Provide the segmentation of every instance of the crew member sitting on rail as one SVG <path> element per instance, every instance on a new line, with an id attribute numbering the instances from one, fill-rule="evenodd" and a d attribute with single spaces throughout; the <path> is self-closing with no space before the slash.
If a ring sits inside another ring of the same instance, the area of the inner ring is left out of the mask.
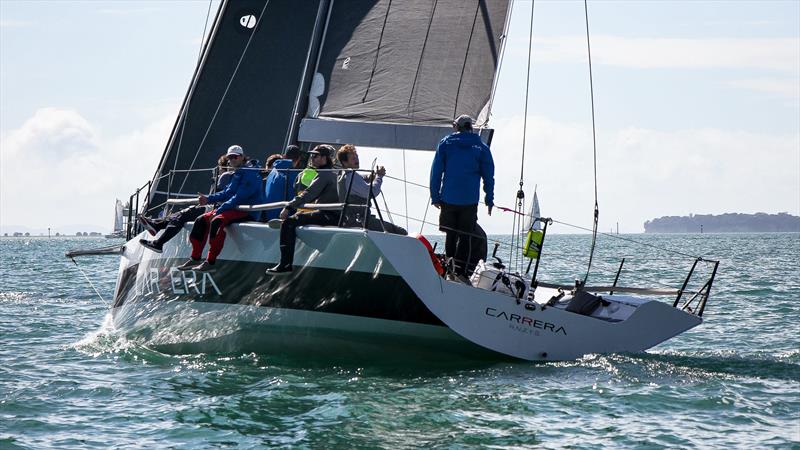
<path id="1" fill-rule="evenodd" d="M 348 203 L 345 213 L 344 226 L 364 226 L 365 207 L 369 202 L 371 185 L 372 199 L 380 195 L 384 175 L 386 171 L 383 166 L 378 166 L 375 173 L 365 174 L 352 171 L 359 169 L 359 158 L 355 146 L 351 144 L 346 144 L 337 151 L 336 157 L 343 169 L 338 178 L 338 187 L 339 201 Z M 406 230 L 389 222 L 385 222 L 371 214 L 366 217 L 366 228 L 375 231 L 384 231 L 395 234 L 408 235 Z"/>
<path id="2" fill-rule="evenodd" d="M 292 271 L 296 237 L 296 227 L 306 225 L 334 225 L 338 223 L 339 211 L 314 210 L 309 212 L 298 212 L 290 216 L 290 211 L 311 203 L 334 203 L 338 201 L 338 197 L 336 177 L 331 169 L 333 165 L 332 157 L 335 151 L 330 145 L 320 144 L 309 152 L 311 165 L 317 170 L 317 174 L 306 190 L 296 196 L 280 213 L 279 217 L 282 221 L 280 232 L 280 250 L 281 254 L 280 263 L 267 270 L 267 274 L 276 274 L 287 273 Z"/>
<path id="3" fill-rule="evenodd" d="M 300 169 L 301 159 L 301 152 L 299 147 L 295 145 L 289 145 L 286 149 L 283 155 L 283 159 L 276 160 L 272 170 L 267 178 L 265 186 L 265 202 L 270 203 L 284 201 L 294 198 L 295 194 L 294 184 Z M 278 218 L 279 210 L 276 209 L 264 211 L 264 219 L 269 220 Z"/>
<path id="4" fill-rule="evenodd" d="M 158 253 L 163 252 L 163 245 L 177 235 L 186 223 L 196 220 L 200 216 L 209 210 L 209 206 L 197 205 L 193 205 L 170 215 L 165 218 L 157 219 L 151 219 L 140 214 L 137 218 L 139 222 L 151 235 L 156 236 L 159 231 L 164 230 L 164 232 L 154 240 L 140 239 L 140 244 L 144 247 Z M 225 189 L 229 183 L 234 173 L 228 165 L 228 159 L 225 153 L 218 158 L 218 170 L 220 174 L 217 179 L 216 188 L 216 193 Z"/>
<path id="5" fill-rule="evenodd" d="M 265 168 L 259 173 L 265 181 L 272 172 L 274 168 L 274 163 L 278 160 L 284 159 L 281 154 L 273 154 L 269 155 L 265 161 Z"/>
<path id="6" fill-rule="evenodd" d="M 236 206 L 258 204 L 263 202 L 263 193 L 259 171 L 260 163 L 256 160 L 248 160 L 244 154 L 242 147 L 234 145 L 227 150 L 227 156 L 230 166 L 235 170 L 230 183 L 224 191 L 208 196 L 199 193 L 198 201 L 201 206 L 210 203 L 222 202 L 220 206 L 196 219 L 190 233 L 190 241 L 192 245 L 191 259 L 177 268 L 181 270 L 210 271 L 223 247 L 226 234 L 225 227 L 232 223 L 259 219 L 261 212 L 254 212 L 250 213 L 236 210 Z M 208 239 L 210 246 L 207 255 L 206 260 L 199 264 L 202 251 Z"/>

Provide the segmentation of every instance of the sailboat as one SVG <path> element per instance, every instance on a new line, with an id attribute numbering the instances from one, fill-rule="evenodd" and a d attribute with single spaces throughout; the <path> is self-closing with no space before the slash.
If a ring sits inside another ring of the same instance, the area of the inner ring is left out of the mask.
<path id="1" fill-rule="evenodd" d="M 124 206 L 122 202 L 117 198 L 115 202 L 114 213 L 114 218 L 113 229 L 111 233 L 105 235 L 106 238 L 113 239 L 125 238 L 126 236 L 125 231 Z"/>
<path id="2" fill-rule="evenodd" d="M 543 228 L 543 222 L 540 220 L 536 220 L 542 218 L 536 187 L 535 187 L 529 211 L 528 218 L 526 224 L 525 229 L 540 230 Z"/>
<path id="3" fill-rule="evenodd" d="M 138 242 L 145 234 L 132 223 L 126 244 L 111 252 L 121 256 L 111 313 L 115 326 L 130 333 L 147 336 L 149 343 L 162 349 L 213 351 L 289 351 L 402 348 L 414 353 L 509 356 L 529 360 L 570 360 L 585 354 L 645 350 L 702 323 L 702 314 L 711 286 L 711 279 L 688 302 L 677 289 L 665 293 L 677 296 L 674 305 L 628 294 L 665 294 L 655 290 L 619 287 L 557 286 L 522 277 L 529 286 L 524 297 L 476 287 L 442 277 L 432 265 L 432 253 L 418 238 L 354 228 L 308 226 L 299 228 L 294 270 L 290 276 L 271 276 L 264 271 L 279 260 L 278 231 L 256 221 L 231 225 L 214 272 L 180 272 L 175 268 L 189 257 L 188 227 L 159 254 L 143 248 Z M 137 212 L 158 216 L 210 187 L 217 154 L 234 143 L 252 151 L 277 153 L 293 142 L 305 148 L 321 143 L 426 151 L 434 150 L 458 114 L 471 114 L 482 138 L 490 146 L 494 131 L 488 126 L 493 91 L 510 16 L 509 0 L 306 0 L 222 0 L 170 137 L 153 178 L 133 194 Z M 240 207 L 245 210 L 264 210 L 282 206 L 273 204 Z"/>

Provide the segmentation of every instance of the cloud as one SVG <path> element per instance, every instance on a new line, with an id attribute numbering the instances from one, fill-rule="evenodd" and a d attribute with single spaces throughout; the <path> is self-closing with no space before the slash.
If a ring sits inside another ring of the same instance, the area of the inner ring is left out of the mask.
<path id="1" fill-rule="evenodd" d="M 162 11 L 162 8 L 152 7 L 141 7 L 139 8 L 106 8 L 98 10 L 97 12 L 104 15 L 121 16 L 136 15 L 153 14 Z"/>
<path id="2" fill-rule="evenodd" d="M 726 83 L 731 87 L 751 90 L 775 95 L 792 99 L 796 99 L 800 98 L 800 79 L 775 79 L 763 78 L 759 79 L 735 80 Z"/>
<path id="3" fill-rule="evenodd" d="M 800 38 L 708 38 L 700 39 L 678 38 L 629 38 L 605 35 L 591 37 L 593 63 L 637 69 L 748 69 L 781 71 L 796 74 L 800 71 Z M 587 59 L 586 36 L 534 37 L 533 56 L 536 63 L 584 63 Z M 515 43 L 512 47 L 517 49 L 516 57 L 526 58 L 527 45 Z"/>
<path id="4" fill-rule="evenodd" d="M 69 157 L 84 153 L 94 153 L 97 149 L 97 138 L 96 133 L 90 124 L 84 118 L 74 111 L 55 108 L 43 108 L 35 112 L 34 116 L 25 122 L 20 129 L 11 132 L 3 142 L 3 155 L 10 157 L 19 157 L 23 155 L 43 160 L 52 157 Z"/>
<path id="5" fill-rule="evenodd" d="M 13 28 L 23 28 L 30 27 L 33 23 L 29 21 L 18 20 L 0 19 L 0 28 L 6 28 L 4 29 Z"/>
<path id="6" fill-rule="evenodd" d="M 19 128 L 3 134 L 0 138 L 0 206 L 0 223 L 7 226 L 11 224 L 35 227 L 60 226 L 77 223 L 92 223 L 110 230 L 112 206 L 115 198 L 126 199 L 134 189 L 152 176 L 175 117 L 171 114 L 138 130 L 133 130 L 119 136 L 106 137 L 77 111 L 58 108 L 45 108 L 39 110 Z"/>

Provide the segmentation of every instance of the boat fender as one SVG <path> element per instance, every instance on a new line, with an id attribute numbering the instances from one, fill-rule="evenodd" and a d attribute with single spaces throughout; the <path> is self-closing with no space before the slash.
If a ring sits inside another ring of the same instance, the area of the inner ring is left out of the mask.
<path id="1" fill-rule="evenodd" d="M 444 276 L 445 272 L 444 268 L 440 261 L 438 257 L 434 252 L 434 248 L 432 247 L 430 243 L 423 235 L 419 234 L 414 234 L 414 237 L 418 240 L 424 245 L 428 252 L 435 270 L 439 276 Z"/>

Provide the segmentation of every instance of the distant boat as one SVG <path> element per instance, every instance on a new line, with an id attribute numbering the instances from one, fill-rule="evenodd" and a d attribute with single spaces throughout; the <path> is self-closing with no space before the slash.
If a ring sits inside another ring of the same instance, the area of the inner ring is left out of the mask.
<path id="1" fill-rule="evenodd" d="M 532 201 L 530 210 L 526 224 L 525 230 L 533 229 L 534 230 L 541 230 L 544 224 L 540 221 L 533 221 L 541 217 L 540 207 L 536 190 L 535 188 Z"/>
<path id="2" fill-rule="evenodd" d="M 117 198 L 115 204 L 114 219 L 114 223 L 113 230 L 110 234 L 106 234 L 105 237 L 111 239 L 122 238 L 126 238 L 125 232 L 125 228 L 124 211 L 125 207 L 122 202 Z"/>

